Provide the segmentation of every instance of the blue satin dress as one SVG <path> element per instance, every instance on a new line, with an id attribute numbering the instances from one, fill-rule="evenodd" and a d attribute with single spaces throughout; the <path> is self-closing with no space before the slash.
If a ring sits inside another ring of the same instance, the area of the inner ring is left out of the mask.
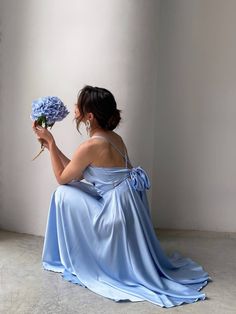
<path id="1" fill-rule="evenodd" d="M 126 162 L 126 167 L 96 167 L 91 165 L 86 168 L 83 174 L 86 182 L 74 180 L 67 184 L 58 186 L 52 195 L 48 215 L 42 257 L 42 263 L 43 269 L 61 273 L 64 279 L 87 288 L 100 295 L 115 301 L 128 300 L 133 302 L 148 301 L 162 307 L 171 307 L 180 305 L 184 303 L 192 303 L 206 298 L 205 293 L 199 291 L 212 280 L 208 273 L 199 264 L 187 257 L 183 257 L 177 250 L 170 256 L 166 255 L 157 238 L 151 219 L 150 210 L 146 192 L 150 187 L 150 182 L 147 172 L 140 166 L 128 168 L 127 163 L 128 157 L 121 152 L 115 145 L 111 143 L 123 156 Z M 97 135 L 92 137 L 102 137 Z"/>

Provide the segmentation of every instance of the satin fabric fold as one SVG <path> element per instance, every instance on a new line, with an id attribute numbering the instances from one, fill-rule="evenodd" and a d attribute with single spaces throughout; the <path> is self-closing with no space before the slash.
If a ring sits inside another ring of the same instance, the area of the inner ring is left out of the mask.
<path id="1" fill-rule="evenodd" d="M 199 291 L 212 279 L 203 267 L 188 257 L 184 257 L 177 251 L 173 252 L 171 256 L 166 255 L 156 235 L 151 219 L 150 210 L 146 192 L 150 187 L 150 180 L 146 171 L 140 166 L 131 169 L 119 167 L 108 168 L 88 166 L 84 172 L 84 177 L 87 182 L 79 181 L 73 181 L 68 184 L 58 186 L 51 197 L 42 256 L 42 265 L 44 269 L 62 273 L 64 279 L 87 288 L 96 293 L 115 301 L 128 300 L 135 302 L 142 301 L 148 301 L 162 307 L 171 307 L 187 303 L 192 303 L 206 298 L 205 293 Z"/>

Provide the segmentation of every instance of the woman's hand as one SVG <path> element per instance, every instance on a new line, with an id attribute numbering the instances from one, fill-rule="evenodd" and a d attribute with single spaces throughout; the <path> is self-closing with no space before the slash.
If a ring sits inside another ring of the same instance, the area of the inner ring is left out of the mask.
<path id="1" fill-rule="evenodd" d="M 49 131 L 45 128 L 44 128 L 39 125 L 38 126 L 36 121 L 34 121 L 32 125 L 33 130 L 37 136 L 38 139 L 40 143 L 42 143 L 45 148 L 49 149 L 49 146 L 54 142 L 54 138 L 50 131 Z"/>

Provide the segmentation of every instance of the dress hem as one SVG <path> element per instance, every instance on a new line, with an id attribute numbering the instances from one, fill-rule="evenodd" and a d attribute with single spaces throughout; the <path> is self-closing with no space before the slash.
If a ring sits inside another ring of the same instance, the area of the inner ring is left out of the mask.
<path id="1" fill-rule="evenodd" d="M 191 299 L 186 299 L 186 301 L 182 301 L 178 302 L 179 301 L 174 301 L 179 303 L 172 303 L 168 305 L 164 304 L 161 304 L 152 300 L 146 299 L 142 299 L 138 296 L 134 295 L 135 299 L 131 297 L 122 299 L 123 298 L 114 298 L 105 296 L 94 291 L 87 286 L 85 282 L 81 281 L 76 274 L 72 274 L 72 273 L 66 270 L 64 266 L 57 267 L 53 266 L 50 266 L 48 263 L 46 266 L 44 261 L 42 264 L 42 269 L 45 270 L 54 272 L 59 273 L 61 273 L 61 276 L 65 281 L 74 283 L 88 289 L 89 290 L 104 297 L 114 301 L 118 303 L 119 302 L 146 302 L 150 302 L 163 308 L 169 308 L 178 306 L 184 304 L 190 304 L 194 303 L 198 301 L 202 301 L 207 299 L 207 297 L 205 293 L 192 301 L 188 302 Z M 201 286 L 195 290 L 199 291 L 208 284 L 208 282 L 213 280 L 209 276 L 209 281 L 208 280 L 204 281 Z M 163 294 L 161 294 L 165 296 L 167 295 Z M 131 294 L 130 291 L 129 294 Z M 170 298 L 170 296 L 167 297 Z"/>

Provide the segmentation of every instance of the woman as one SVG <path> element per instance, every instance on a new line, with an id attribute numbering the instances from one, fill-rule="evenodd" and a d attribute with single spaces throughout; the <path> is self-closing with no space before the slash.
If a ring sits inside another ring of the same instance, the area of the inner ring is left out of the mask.
<path id="1" fill-rule="evenodd" d="M 133 167 L 129 159 L 126 147 L 122 139 L 114 130 L 118 125 L 121 119 L 114 96 L 106 89 L 87 85 L 80 92 L 75 108 L 75 116 L 78 132 L 81 121 L 85 123 L 89 138 L 77 147 L 70 161 L 59 149 L 51 133 L 47 130 L 33 123 L 33 129 L 39 139 L 50 152 L 52 167 L 56 178 L 59 185 L 52 195 L 49 211 L 42 256 L 42 264 L 44 269 L 62 273 L 63 279 L 76 283 L 112 300 L 148 301 L 163 307 L 170 307 L 205 299 L 206 295 L 200 291 L 211 279 L 201 266 L 189 258 L 185 258 L 175 251 L 170 258 L 165 254 L 156 236 L 152 223 L 146 192 L 150 187 L 150 180 L 145 170 L 141 166 Z"/>

